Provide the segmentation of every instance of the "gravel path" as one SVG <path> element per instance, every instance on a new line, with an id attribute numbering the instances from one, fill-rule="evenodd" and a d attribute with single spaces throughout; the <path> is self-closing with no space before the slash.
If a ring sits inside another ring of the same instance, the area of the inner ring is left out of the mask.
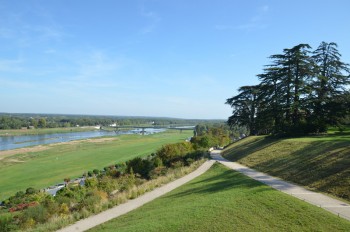
<path id="1" fill-rule="evenodd" d="M 167 193 L 184 184 L 199 176 L 208 170 L 215 162 L 214 160 L 210 160 L 201 165 L 198 169 L 191 173 L 181 178 L 167 184 L 143 195 L 135 199 L 134 199 L 98 214 L 85 219 L 79 221 L 74 224 L 57 231 L 59 232 L 72 232 L 85 231 L 98 225 L 117 217 L 127 213 Z"/>
<path id="2" fill-rule="evenodd" d="M 264 173 L 259 172 L 242 165 L 236 162 L 232 162 L 225 159 L 220 155 L 221 151 L 219 150 L 215 150 L 211 152 L 212 158 L 217 161 L 228 167 L 241 173 L 251 178 L 261 182 L 272 187 L 273 188 L 288 194 L 302 200 L 314 205 L 325 209 L 332 213 L 337 215 L 350 221 L 350 205 L 346 203 L 327 196 L 325 195 L 307 190 L 304 188 L 294 184 L 289 183 L 278 178 L 272 177 Z"/>
<path id="3" fill-rule="evenodd" d="M 96 215 L 90 217 L 77 222 L 74 224 L 57 231 L 58 232 L 72 232 L 85 231 L 119 216 L 123 215 L 169 192 L 182 185 L 199 176 L 205 172 L 217 161 L 228 167 L 241 173 L 251 178 L 261 182 L 283 192 L 309 203 L 325 209 L 345 219 L 350 220 L 350 205 L 346 203 L 324 195 L 307 190 L 304 188 L 287 182 L 282 180 L 254 170 L 240 164 L 226 160 L 220 155 L 221 151 L 219 150 L 215 150 L 211 152 L 213 160 L 207 161 L 196 170 L 193 172 L 181 178 L 145 194 L 137 198 Z"/>

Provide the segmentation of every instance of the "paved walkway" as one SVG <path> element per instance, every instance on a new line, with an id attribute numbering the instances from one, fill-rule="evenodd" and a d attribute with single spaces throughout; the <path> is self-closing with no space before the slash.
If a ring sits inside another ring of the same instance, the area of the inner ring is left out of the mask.
<path id="1" fill-rule="evenodd" d="M 237 163 L 238 162 L 232 162 L 225 159 L 220 155 L 221 151 L 219 150 L 215 150 L 211 152 L 212 158 L 217 161 L 228 167 L 241 173 L 251 178 L 261 182 L 272 187 L 273 188 L 293 196 L 309 203 L 325 209 L 345 219 L 350 220 L 350 205 L 341 201 L 335 199 L 322 194 L 313 192 L 305 189 L 305 188 L 295 185 L 274 177 L 272 177 L 264 173 L 259 172 Z"/>
<path id="2" fill-rule="evenodd" d="M 79 221 L 72 225 L 64 228 L 57 232 L 73 232 L 84 231 L 92 228 L 96 226 L 112 219 L 127 213 L 165 194 L 186 183 L 202 174 L 208 170 L 216 161 L 211 160 L 207 161 L 196 170 L 193 172 L 181 178 L 174 181 L 154 190 L 143 195 L 137 198 L 120 205 L 96 215 L 90 217 Z"/>

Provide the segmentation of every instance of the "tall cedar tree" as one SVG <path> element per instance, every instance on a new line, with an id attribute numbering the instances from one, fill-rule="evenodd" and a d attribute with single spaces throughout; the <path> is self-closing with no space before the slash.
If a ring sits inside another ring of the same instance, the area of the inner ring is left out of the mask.
<path id="1" fill-rule="evenodd" d="M 311 53 L 310 51 L 311 47 L 307 44 L 300 44 L 290 49 L 284 49 L 282 54 L 278 54 L 270 56 L 272 63 L 264 68 L 264 73 L 257 75 L 261 84 L 254 86 L 244 86 L 238 89 L 239 94 L 230 98 L 225 102 L 233 108 L 233 113 L 228 120 L 228 124 L 232 127 L 236 125 L 248 126 L 251 134 L 266 134 L 270 133 L 275 134 L 293 134 L 326 132 L 327 126 L 341 123 L 345 118 L 349 118 L 349 98 L 350 94 L 347 88 L 350 83 L 349 66 L 340 60 L 341 54 L 338 52 L 336 43 L 328 43 L 322 42 L 318 48 Z"/>

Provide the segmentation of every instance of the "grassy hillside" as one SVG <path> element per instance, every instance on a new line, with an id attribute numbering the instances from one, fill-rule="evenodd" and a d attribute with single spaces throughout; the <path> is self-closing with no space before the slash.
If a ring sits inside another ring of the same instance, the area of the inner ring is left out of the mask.
<path id="1" fill-rule="evenodd" d="M 185 185 L 127 214 L 92 229 L 91 232 L 100 231 L 167 231 L 350 231 L 350 222 L 340 218 L 324 210 L 289 196 L 231 170 L 219 164 L 215 164 L 209 171 Z"/>
<path id="2" fill-rule="evenodd" d="M 236 161 L 250 167 L 258 170 L 307 187 L 319 191 L 331 194 L 350 201 L 350 132 L 343 133 L 335 133 L 323 136 L 283 139 L 273 139 L 262 136 L 254 136 L 246 138 L 230 146 L 224 151 L 223 156 L 229 160 Z"/>
<path id="3" fill-rule="evenodd" d="M 20 190 L 24 190 L 29 187 L 42 188 L 61 182 L 67 177 L 71 178 L 80 176 L 85 172 L 96 168 L 101 169 L 106 166 L 122 161 L 125 161 L 138 156 L 148 155 L 155 151 L 165 144 L 183 141 L 192 135 L 193 131 L 184 131 L 180 133 L 177 131 L 168 131 L 166 132 L 146 136 L 138 135 L 124 135 L 116 137 L 115 140 L 108 140 L 101 142 L 93 142 L 89 141 L 74 142 L 62 145 L 51 146 L 48 150 L 37 152 L 31 152 L 9 156 L 0 157 L 0 201 Z"/>

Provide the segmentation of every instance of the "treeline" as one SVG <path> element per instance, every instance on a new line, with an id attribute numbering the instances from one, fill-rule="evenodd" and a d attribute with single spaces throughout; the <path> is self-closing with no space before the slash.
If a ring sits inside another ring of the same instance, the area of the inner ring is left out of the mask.
<path id="1" fill-rule="evenodd" d="M 233 114 L 228 119 L 229 126 L 241 125 L 246 126 L 249 130 L 251 134 L 287 134 L 291 135 L 313 133 L 322 133 L 326 132 L 329 126 L 339 126 L 343 124 L 349 123 L 350 97 L 349 86 L 350 82 L 349 69 L 349 65 L 343 62 L 336 43 L 329 43 L 323 42 L 313 52 L 309 44 L 300 44 L 288 49 L 284 49 L 282 54 L 276 54 L 269 57 L 272 60 L 270 64 L 266 65 L 262 74 L 257 75 L 260 82 L 258 85 L 240 87 L 237 95 L 227 99 L 226 104 L 229 104 L 233 109 Z"/>
<path id="2" fill-rule="evenodd" d="M 182 119 L 170 118 L 148 117 L 132 117 L 110 116 L 100 116 L 78 115 L 61 115 L 39 114 L 0 114 L 0 129 L 19 129 L 24 127 L 45 128 L 73 127 L 78 126 L 97 126 L 95 125 L 108 126 L 114 124 L 122 126 L 129 125 L 153 125 L 157 126 L 168 125 L 195 125 L 199 123 L 208 122 L 212 121 L 215 122 L 219 122 L 219 120 L 208 120 Z"/>

